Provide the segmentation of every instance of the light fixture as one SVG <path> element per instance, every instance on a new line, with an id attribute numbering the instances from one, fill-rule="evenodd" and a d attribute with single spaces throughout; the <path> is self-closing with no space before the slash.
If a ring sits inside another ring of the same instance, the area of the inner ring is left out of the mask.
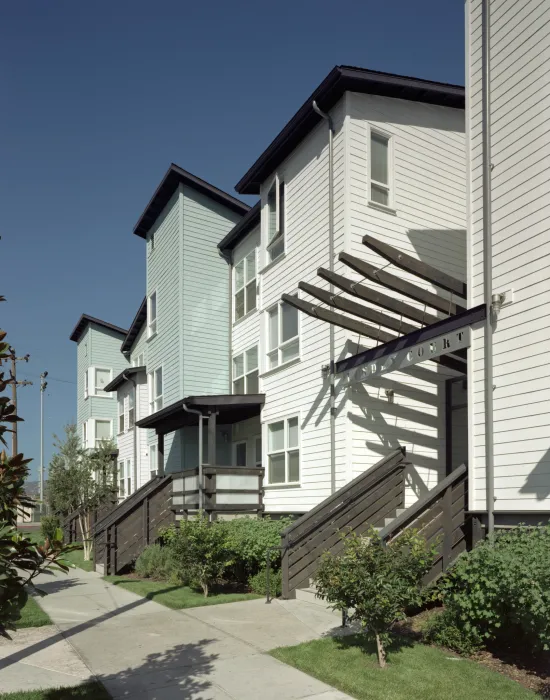
<path id="1" fill-rule="evenodd" d="M 323 379 L 329 378 L 328 377 L 330 373 L 330 365 L 328 364 L 321 366 L 321 374 Z"/>
<path id="2" fill-rule="evenodd" d="M 500 293 L 496 294 L 493 294 L 491 300 L 491 309 L 494 315 L 498 316 L 502 307 L 505 302 L 506 298 L 506 293 Z"/>

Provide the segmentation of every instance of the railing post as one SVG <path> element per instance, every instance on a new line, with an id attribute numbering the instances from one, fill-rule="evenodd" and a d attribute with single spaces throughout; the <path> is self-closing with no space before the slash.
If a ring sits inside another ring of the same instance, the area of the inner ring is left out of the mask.
<path id="1" fill-rule="evenodd" d="M 443 565 L 445 571 L 451 563 L 453 539 L 452 506 L 452 484 L 446 489 L 442 499 L 443 513 L 443 529 L 444 533 L 443 550 Z"/>
<path id="2" fill-rule="evenodd" d="M 282 538 L 281 549 L 282 547 L 281 560 L 282 584 L 282 596 L 284 600 L 290 597 L 289 572 L 289 547 L 290 543 L 287 535 Z"/>

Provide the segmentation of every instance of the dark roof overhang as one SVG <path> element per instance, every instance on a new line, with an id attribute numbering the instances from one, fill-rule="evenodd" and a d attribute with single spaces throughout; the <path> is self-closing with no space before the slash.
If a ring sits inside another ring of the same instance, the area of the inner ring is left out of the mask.
<path id="1" fill-rule="evenodd" d="M 133 366 L 125 369 L 112 380 L 109 384 L 104 387 L 104 392 L 110 392 L 114 391 L 132 376 L 136 375 L 140 372 L 146 372 L 146 366 Z"/>
<path id="2" fill-rule="evenodd" d="M 219 250 L 223 253 L 227 253 L 233 250 L 240 241 L 258 225 L 260 224 L 261 214 L 261 203 L 257 202 L 241 220 L 237 224 L 222 240 L 218 245 Z"/>
<path id="3" fill-rule="evenodd" d="M 135 422 L 138 427 L 155 429 L 158 434 L 165 434 L 185 426 L 198 424 L 198 415 L 184 410 L 184 404 L 190 409 L 199 410 L 206 415 L 214 412 L 218 413 L 217 424 L 232 424 L 255 416 L 259 416 L 265 401 L 265 394 L 251 394 L 249 395 L 219 395 L 191 396 L 176 402 L 147 417 Z"/>
<path id="4" fill-rule="evenodd" d="M 146 298 L 144 298 L 134 318 L 121 347 L 121 352 L 126 353 L 130 351 L 133 344 L 142 327 L 146 320 L 147 313 Z"/>
<path id="5" fill-rule="evenodd" d="M 125 335 L 129 332 L 127 330 L 86 314 L 82 314 L 79 320 L 75 326 L 70 336 L 70 340 L 77 342 L 82 334 L 87 325 L 92 323 L 121 334 L 121 335 Z"/>
<path id="6" fill-rule="evenodd" d="M 465 92 L 464 87 L 348 66 L 336 66 L 316 89 L 237 184 L 235 188 L 239 194 L 259 194 L 261 184 L 288 156 L 314 127 L 320 122 L 322 118 L 312 109 L 312 101 L 316 101 L 321 110 L 328 111 L 339 101 L 346 91 L 356 92 L 419 102 L 460 109 L 465 108 Z"/>
<path id="7" fill-rule="evenodd" d="M 234 197 L 172 163 L 135 226 L 133 233 L 145 239 L 145 237 L 174 193 L 180 183 L 190 187 L 207 196 L 237 213 L 243 215 L 249 211 L 249 206 Z"/>

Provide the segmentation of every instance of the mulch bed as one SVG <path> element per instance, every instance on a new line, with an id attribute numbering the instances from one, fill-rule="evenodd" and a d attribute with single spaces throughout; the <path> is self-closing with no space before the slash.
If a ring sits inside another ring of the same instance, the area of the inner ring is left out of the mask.
<path id="1" fill-rule="evenodd" d="M 494 647 L 478 653 L 470 657 L 474 661 L 519 683 L 544 698 L 550 698 L 550 651 L 537 656 L 509 648 L 498 648 Z M 428 618 L 434 614 L 434 610 L 425 610 L 409 618 L 396 626 L 396 631 L 400 634 L 422 641 L 422 630 Z M 452 654 L 456 656 L 455 652 L 449 651 Z"/>

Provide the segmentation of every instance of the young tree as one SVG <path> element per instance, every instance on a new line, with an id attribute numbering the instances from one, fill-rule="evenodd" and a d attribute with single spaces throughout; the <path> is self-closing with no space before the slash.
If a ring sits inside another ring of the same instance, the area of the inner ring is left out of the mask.
<path id="1" fill-rule="evenodd" d="M 88 451 L 82 448 L 75 424 L 66 425 L 64 441 L 55 436 L 57 452 L 50 462 L 47 486 L 47 496 L 53 512 L 63 517 L 74 512 L 78 512 L 78 520 L 83 540 L 84 560 L 90 560 L 92 544 L 91 532 L 92 524 L 92 515 L 95 510 L 114 498 L 115 486 L 111 455 L 115 445 L 106 441 L 98 448 Z"/>
<path id="2" fill-rule="evenodd" d="M 376 642 L 377 655 L 380 667 L 385 668 L 387 646 L 391 640 L 391 630 L 396 621 L 405 618 L 405 611 L 409 606 L 421 604 L 422 579 L 432 566 L 437 547 L 428 545 L 423 537 L 414 530 L 406 530 L 385 546 L 375 529 L 371 528 L 364 536 L 358 536 L 354 533 L 343 533 L 344 547 L 342 554 L 325 553 L 315 578 L 319 597 L 326 599 L 334 609 L 349 611 L 349 620 L 359 620 L 366 636 Z"/>
<path id="3" fill-rule="evenodd" d="M 16 526 L 18 516 L 35 507 L 35 503 L 25 495 L 24 486 L 30 460 L 25 459 L 21 453 L 9 457 L 1 445 L 6 446 L 5 434 L 10 431 L 9 425 L 22 420 L 15 413 L 15 409 L 6 396 L 0 396 L 0 635 L 8 637 L 7 630 L 14 629 L 14 624 L 20 617 L 20 611 L 27 601 L 28 595 L 28 586 L 34 587 L 33 581 L 38 574 L 48 569 L 68 571 L 68 567 L 62 558 L 70 547 L 63 547 L 61 543 L 62 533 L 58 530 L 54 541 L 46 540 L 42 546 L 37 546 L 28 538 L 19 533 Z M 5 341 L 6 333 L 0 329 L 0 362 L 9 355 L 9 346 Z M 0 394 L 6 391 L 9 381 L 0 371 Z"/>

